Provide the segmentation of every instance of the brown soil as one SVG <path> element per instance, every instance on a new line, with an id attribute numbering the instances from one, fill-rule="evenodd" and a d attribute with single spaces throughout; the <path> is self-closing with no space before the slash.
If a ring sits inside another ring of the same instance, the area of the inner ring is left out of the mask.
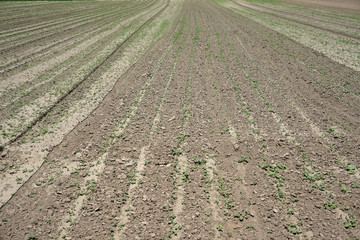
<path id="1" fill-rule="evenodd" d="M 276 5 L 272 7 L 270 7 L 262 5 L 252 3 L 251 5 L 265 9 L 270 11 L 273 12 L 279 13 L 289 17 L 297 17 L 300 19 L 307 20 L 311 20 L 316 22 L 325 23 L 331 26 L 332 25 L 337 25 L 345 28 L 346 29 L 360 30 L 360 27 L 354 27 L 339 23 L 333 20 L 334 21 L 325 20 L 318 17 L 313 17 L 300 14 L 291 11 L 287 11 L 281 10 L 276 9 Z"/>
<path id="2" fill-rule="evenodd" d="M 360 2 L 357 0 L 286 0 L 288 1 L 303 4 L 321 7 L 343 10 L 354 12 L 360 12 Z"/>
<path id="3" fill-rule="evenodd" d="M 357 15 L 342 11 L 336 11 L 323 8 L 313 8 L 299 5 L 281 2 L 274 4 L 255 4 L 237 0 L 223 3 L 223 5 L 241 15 L 289 37 L 295 41 L 325 55 L 333 60 L 359 71 L 360 67 L 358 60 L 359 51 L 358 47 L 359 43 L 358 39 L 360 35 L 358 30 Z"/>
<path id="4" fill-rule="evenodd" d="M 262 10 L 264 9 L 268 9 L 270 8 L 266 8 L 259 5 L 253 4 L 240 3 L 236 1 L 234 1 L 234 3 L 242 7 L 259 12 L 263 14 L 265 14 L 279 18 L 292 22 L 306 26 L 309 26 L 314 28 L 317 29 L 342 36 L 353 39 L 359 41 L 360 41 L 360 37 L 351 35 L 349 34 L 327 28 L 322 27 L 315 24 L 306 22 L 296 19 L 291 18 L 291 16 L 287 15 L 278 15 L 274 13 L 274 10 L 270 12 L 264 11 Z M 260 9 L 256 8 L 252 6 L 260 7 Z"/>
<path id="5" fill-rule="evenodd" d="M 26 178 L 2 185 L 1 194 L 7 193 L 10 197 L 1 196 L 0 220 L 0 239 L 261 239 L 359 239 L 360 232 L 356 222 L 360 221 L 360 177 L 359 173 L 360 121 L 359 82 L 359 73 L 336 62 L 276 32 L 238 14 L 212 1 L 201 0 L 159 2 L 159 7 L 150 14 L 141 29 L 153 26 L 156 20 L 161 23 L 169 10 L 178 13 L 171 15 L 173 23 L 129 69 L 120 76 L 111 90 L 96 108 L 50 149 L 44 149 L 46 156 L 30 173 L 23 145 L 28 147 L 33 131 L 29 131 L 2 151 L 0 163 L 4 184 L 8 175 Z M 86 80 L 62 100 L 32 127 L 34 132 L 44 129 L 85 96 L 84 92 L 92 85 Z M 119 62 L 120 56 L 134 48 L 136 33 L 124 46 L 88 77 L 94 82 L 110 69 L 105 65 Z"/>

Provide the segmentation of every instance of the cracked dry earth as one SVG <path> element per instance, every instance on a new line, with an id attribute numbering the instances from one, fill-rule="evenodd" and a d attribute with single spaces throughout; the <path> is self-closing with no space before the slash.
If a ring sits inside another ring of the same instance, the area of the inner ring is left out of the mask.
<path id="1" fill-rule="evenodd" d="M 215 2 L 206 0 L 160 1 L 93 2 L 87 6 L 76 3 L 26 3 L 35 12 L 52 4 L 58 7 L 56 13 L 48 12 L 39 16 L 44 23 L 37 25 L 37 17 L 29 18 L 28 28 L 22 27 L 25 16 L 6 16 L 17 24 L 15 30 L 1 25 L 2 34 L 19 31 L 19 37 L 3 46 L 2 54 L 8 56 L 2 63 L 1 83 L 10 87 L 1 89 L 1 104 L 10 104 L 19 109 L 42 96 L 16 93 L 12 90 L 46 92 L 64 78 L 78 73 L 80 82 L 70 81 L 75 86 L 63 95 L 53 92 L 53 106 L 39 107 L 44 112 L 33 115 L 31 128 L 23 127 L 20 116 L 11 127 L 5 123 L 22 112 L 2 107 L 3 149 L 1 153 L 1 180 L 0 239 L 288 239 L 360 239 L 360 177 L 359 173 L 360 129 L 359 73 Z M 82 23 L 81 34 L 70 29 L 64 34 L 57 35 L 60 28 Z M 46 77 L 35 77 L 47 68 L 48 64 L 63 63 Z M 18 78 L 15 84 L 6 81 L 9 77 L 24 72 L 30 80 Z M 24 6 L 7 4 L 3 8 L 11 12 L 18 12 Z M 28 53 L 23 58 L 13 59 L 17 46 Z M 103 26 L 90 20 L 91 11 L 97 12 Z M 15 124 L 19 126 L 9 136 L 6 131 Z M 86 63 L 95 60 L 94 68 L 86 69 Z M 43 44 L 31 45 L 40 36 Z M 97 52 L 105 55 L 104 59 L 96 60 Z M 72 59 L 67 48 L 77 51 Z M 102 87 L 99 80 L 110 79 Z M 75 73 L 82 66 L 84 72 Z M 341 87 L 346 82 L 347 92 Z M 28 69 L 21 65 L 27 61 Z M 30 33 L 21 36 L 22 30 Z M 38 86 L 31 84 L 33 78 Z M 115 23 L 117 17 L 123 19 Z"/>

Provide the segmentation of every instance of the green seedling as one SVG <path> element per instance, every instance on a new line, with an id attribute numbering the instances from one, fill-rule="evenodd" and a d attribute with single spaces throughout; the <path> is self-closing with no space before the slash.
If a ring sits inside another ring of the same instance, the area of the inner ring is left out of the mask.
<path id="1" fill-rule="evenodd" d="M 250 157 L 246 156 L 242 156 L 241 158 L 236 161 L 239 163 L 245 163 L 245 164 L 249 162 L 250 161 Z"/>
<path id="2" fill-rule="evenodd" d="M 207 161 L 203 158 L 201 159 L 196 158 L 198 157 L 193 157 L 193 159 L 194 163 L 199 165 L 206 164 Z"/>
<path id="3" fill-rule="evenodd" d="M 357 226 L 357 220 L 353 219 L 349 219 L 347 216 L 345 222 L 344 220 L 345 228 L 347 229 L 351 227 L 353 228 Z"/>
<path id="4" fill-rule="evenodd" d="M 333 201 L 327 201 L 326 203 L 325 201 L 323 205 L 325 209 L 335 209 L 337 206 L 335 202 Z"/>
<path id="5" fill-rule="evenodd" d="M 345 185 L 342 184 L 341 186 L 342 190 L 342 192 L 347 193 L 351 193 L 352 191 L 348 189 Z"/>

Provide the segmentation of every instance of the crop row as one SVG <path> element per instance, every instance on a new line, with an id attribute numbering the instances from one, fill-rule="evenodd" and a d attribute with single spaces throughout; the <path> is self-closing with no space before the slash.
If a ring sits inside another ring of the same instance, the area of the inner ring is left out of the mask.
<path id="1" fill-rule="evenodd" d="M 137 22 L 137 25 L 131 25 L 131 27 L 125 25 L 125 28 L 120 28 L 108 37 L 109 38 L 101 39 L 102 43 L 109 42 L 108 46 L 99 42 L 95 42 L 99 46 L 97 49 L 92 46 L 86 46 L 89 52 L 88 53 L 84 52 L 80 55 L 77 55 L 76 58 L 70 58 L 69 61 L 77 63 L 77 65 L 70 65 L 70 67 L 75 70 L 70 71 L 73 74 L 64 79 L 66 81 L 53 81 L 57 79 L 49 79 L 49 73 L 45 76 L 44 83 L 52 87 L 47 90 L 49 98 L 57 100 L 59 95 L 67 95 L 69 86 L 76 86 L 80 79 L 85 79 L 93 73 L 96 70 L 98 65 L 105 61 L 108 57 L 110 53 L 115 51 L 121 47 L 121 41 L 119 45 L 119 37 L 125 36 L 125 39 L 142 23 L 137 20 L 142 18 L 141 15 L 134 18 L 133 23 Z M 17 111 L 17 109 L 24 109 L 24 107 L 34 113 L 34 109 L 29 108 L 29 100 L 34 104 L 43 102 L 50 105 L 52 101 L 41 101 L 46 95 L 40 97 L 34 88 L 33 91 L 25 96 L 24 100 L 18 102 L 12 110 L 12 115 L 14 118 L 14 112 L 18 112 L 21 116 L 21 111 Z M 96 52 L 97 56 L 91 64 L 84 65 L 87 58 L 95 53 Z M 41 81 L 37 88 L 44 93 L 44 86 Z M 103 54 L 99 55 L 100 48 L 105 50 Z M 57 68 L 60 69 L 64 66 L 58 65 Z M 61 74 L 57 76 L 54 76 L 64 78 Z M 16 124 L 11 124 L 16 129 Z M 82 66 L 80 70 L 78 66 Z M 73 83 L 69 85 L 69 81 Z M 57 73 L 55 69 L 52 70 Z M 67 66 L 66 70 L 69 71 Z M 14 119 L 10 120 L 14 122 Z M 20 126 L 24 126 L 22 123 Z M 5 132 L 8 132 L 4 129 Z M 39 106 L 40 108 L 44 108 Z M 30 122 L 31 118 L 29 118 Z"/>

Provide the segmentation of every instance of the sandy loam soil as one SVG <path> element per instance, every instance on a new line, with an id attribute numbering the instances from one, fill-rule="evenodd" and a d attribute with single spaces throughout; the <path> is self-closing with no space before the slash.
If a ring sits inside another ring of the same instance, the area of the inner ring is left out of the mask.
<path id="1" fill-rule="evenodd" d="M 283 2 L 266 3 L 262 4 L 238 0 L 237 1 L 223 2 L 224 6 L 258 23 L 289 37 L 295 41 L 325 55 L 333 60 L 359 71 L 360 69 L 359 61 L 357 60 L 360 53 L 359 42 L 360 37 L 359 32 L 358 15 L 344 11 L 335 10 L 327 8 L 315 7 L 310 7 L 305 5 Z"/>
<path id="2" fill-rule="evenodd" d="M 1 175 L 0 239 L 242 239 L 359 239 L 360 203 L 360 184 L 359 165 L 360 129 L 359 72 L 345 66 L 297 42 L 214 1 L 206 0 L 147 1 L 153 7 L 147 10 L 135 6 L 135 12 L 141 12 L 141 23 L 119 35 L 122 48 L 117 48 L 80 84 L 64 97 L 29 129 L 4 146 L 0 157 Z M 80 65 L 71 65 L 63 76 L 71 75 Z M 90 51 L 87 59 L 81 59 L 78 63 L 90 62 L 95 53 Z M 11 71 L 21 73 L 21 69 L 15 68 L 4 75 L 4 81 L 11 76 Z M 115 37 L 103 40 L 107 43 L 119 39 Z M 99 41 L 99 52 L 106 52 Z M 11 109 L 6 113 L 11 117 Z M 53 137 L 51 144 L 45 145 Z M 43 6 L 34 4 L 34 8 Z"/>
<path id="3" fill-rule="evenodd" d="M 323 7 L 328 8 L 343 10 L 360 13 L 360 1 L 356 0 L 288 0 L 286 1 L 293 2 L 308 5 Z"/>

